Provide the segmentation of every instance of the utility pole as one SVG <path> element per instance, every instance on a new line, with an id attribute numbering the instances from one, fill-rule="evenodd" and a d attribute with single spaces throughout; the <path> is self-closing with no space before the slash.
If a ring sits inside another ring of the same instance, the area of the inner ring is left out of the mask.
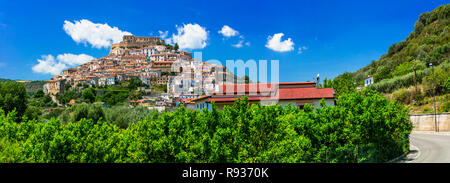
<path id="1" fill-rule="evenodd" d="M 414 71 L 414 75 L 415 89 L 415 93 L 417 93 L 417 86 L 416 73 L 416 64 L 414 64 L 414 69 L 413 67 Z"/>
<path id="2" fill-rule="evenodd" d="M 437 114 L 436 110 L 437 112 L 436 101 L 436 86 L 435 79 L 434 68 L 432 64 L 433 63 L 428 64 L 432 67 L 433 81 L 433 88 L 434 104 L 434 110 L 435 126 L 435 131 L 438 132 L 439 132 L 439 126 L 437 120 Z"/>

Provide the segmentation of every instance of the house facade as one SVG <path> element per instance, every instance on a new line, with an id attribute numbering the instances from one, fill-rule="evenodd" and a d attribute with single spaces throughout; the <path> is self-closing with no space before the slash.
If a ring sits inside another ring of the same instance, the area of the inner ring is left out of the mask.
<path id="1" fill-rule="evenodd" d="M 293 82 L 291 83 L 278 83 L 258 84 L 260 83 L 252 84 L 240 84 L 224 85 L 220 86 L 218 90 L 211 95 L 205 95 L 189 101 L 189 104 L 194 106 L 194 109 L 201 109 L 205 108 L 211 110 L 213 100 L 218 109 L 223 109 L 223 106 L 232 105 L 236 99 L 243 96 L 247 96 L 250 103 L 254 104 L 259 103 L 262 105 L 273 105 L 278 104 L 283 106 L 290 105 L 295 106 L 301 109 L 307 104 L 310 104 L 316 107 L 320 107 L 320 102 L 323 98 L 327 106 L 334 106 L 335 102 L 334 97 L 334 90 L 331 88 L 316 88 L 316 82 Z"/>

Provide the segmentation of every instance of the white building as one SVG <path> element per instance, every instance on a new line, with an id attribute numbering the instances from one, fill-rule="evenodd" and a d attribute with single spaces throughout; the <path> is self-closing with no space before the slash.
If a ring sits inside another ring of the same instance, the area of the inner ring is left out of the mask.
<path id="1" fill-rule="evenodd" d="M 373 76 L 372 75 L 368 75 L 364 82 L 364 86 L 367 86 L 374 83 L 373 78 Z"/>

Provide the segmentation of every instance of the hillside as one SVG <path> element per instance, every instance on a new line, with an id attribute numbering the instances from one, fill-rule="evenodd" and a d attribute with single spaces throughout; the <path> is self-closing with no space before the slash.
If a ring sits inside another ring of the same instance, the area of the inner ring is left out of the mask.
<path id="1" fill-rule="evenodd" d="M 373 61 L 368 65 L 351 74 L 359 85 L 363 85 L 363 82 L 367 75 L 373 75 L 375 82 L 378 82 L 387 79 L 406 75 L 412 72 L 415 63 L 417 70 L 423 70 L 427 68 L 429 63 L 431 63 L 436 66 L 449 61 L 450 45 L 449 41 L 450 39 L 450 4 L 438 7 L 431 12 L 427 12 L 420 15 L 418 20 L 414 26 L 414 30 L 405 40 L 390 46 L 387 53 L 381 56 L 378 61 Z"/>
<path id="2" fill-rule="evenodd" d="M 414 25 L 414 29 L 405 40 L 391 45 L 386 53 L 377 60 L 372 61 L 371 63 L 355 72 L 349 73 L 345 73 L 335 78 L 335 80 L 342 80 L 342 78 L 353 78 L 355 86 L 364 86 L 364 80 L 371 74 L 374 78 L 374 84 L 367 86 L 368 89 L 372 89 L 384 93 L 392 99 L 407 104 L 412 104 L 417 108 L 421 108 L 425 105 L 430 105 L 428 102 L 435 92 L 439 97 L 448 95 L 450 87 L 450 4 L 439 6 L 439 7 L 430 12 L 422 13 Z M 449 102 L 448 97 L 442 97 L 446 100 L 441 101 L 437 106 L 449 106 Z M 417 83 L 417 90 L 415 86 L 415 78 Z M 447 109 L 441 109 L 444 113 Z M 435 85 L 437 90 L 433 90 Z M 416 67 L 416 73 L 413 71 Z M 430 64 L 434 65 L 431 68 Z"/>
<path id="3" fill-rule="evenodd" d="M 40 80 L 31 81 L 25 80 L 16 80 L 4 79 L 0 78 L 0 82 L 11 81 L 23 83 L 25 85 L 27 93 L 30 94 L 32 94 L 39 90 L 41 90 L 43 89 L 43 85 L 48 81 Z"/>
<path id="4" fill-rule="evenodd" d="M 42 90 L 44 85 L 47 81 L 43 80 L 35 80 L 37 81 L 26 82 L 22 83 L 26 86 L 27 93 L 32 94 L 30 93 L 34 93 L 39 90 Z"/>

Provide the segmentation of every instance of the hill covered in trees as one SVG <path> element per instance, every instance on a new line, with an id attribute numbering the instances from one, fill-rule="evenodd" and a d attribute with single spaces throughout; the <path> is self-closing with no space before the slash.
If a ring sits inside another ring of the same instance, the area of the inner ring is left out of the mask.
<path id="1" fill-rule="evenodd" d="M 374 78 L 374 84 L 367 86 L 368 89 L 372 89 L 385 94 L 392 99 L 407 105 L 412 104 L 421 112 L 431 111 L 430 106 L 430 96 L 438 95 L 438 106 L 439 112 L 448 112 L 450 109 L 450 41 L 450 4 L 440 6 L 430 12 L 422 13 L 414 25 L 414 29 L 405 40 L 391 45 L 386 53 L 366 66 L 354 72 L 346 72 L 331 80 L 325 78 L 322 87 L 334 87 L 338 96 L 341 91 L 351 91 L 358 87 L 363 87 L 365 78 L 371 74 Z M 417 81 L 417 88 L 414 86 Z"/>
<path id="2" fill-rule="evenodd" d="M 393 44 L 389 47 L 388 52 L 380 57 L 379 60 L 373 61 L 368 65 L 353 73 L 352 74 L 358 85 L 363 85 L 364 79 L 369 75 L 373 75 L 376 82 L 392 78 L 406 75 L 413 72 L 414 64 L 417 70 L 423 70 L 429 67 L 428 64 L 431 63 L 435 66 L 448 62 L 449 62 L 450 44 L 449 39 L 450 41 L 450 4 L 441 6 L 432 11 L 421 14 L 414 26 L 414 31 L 403 41 Z"/>

